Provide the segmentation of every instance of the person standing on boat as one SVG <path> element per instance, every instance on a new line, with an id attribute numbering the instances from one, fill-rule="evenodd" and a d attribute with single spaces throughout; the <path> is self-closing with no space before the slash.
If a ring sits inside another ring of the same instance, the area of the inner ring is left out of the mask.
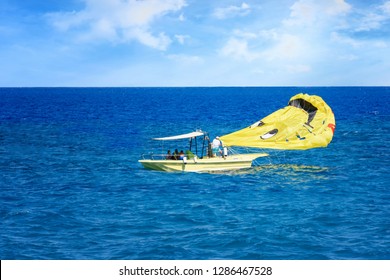
<path id="1" fill-rule="evenodd" d="M 222 142 L 219 137 L 218 135 L 212 142 L 212 149 L 213 155 L 214 157 L 218 155 L 216 154 L 220 155 L 222 154 L 222 150 L 221 149 L 223 145 L 222 146 Z"/>

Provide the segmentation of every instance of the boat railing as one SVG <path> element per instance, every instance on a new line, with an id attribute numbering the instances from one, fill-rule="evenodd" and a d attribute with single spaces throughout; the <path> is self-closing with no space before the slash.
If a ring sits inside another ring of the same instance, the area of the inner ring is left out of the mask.
<path id="1" fill-rule="evenodd" d="M 141 157 L 144 160 L 184 160 L 179 155 L 175 156 L 176 155 L 159 154 L 153 153 L 150 153 L 146 154 L 142 154 Z M 199 157 L 195 155 L 187 156 L 189 155 L 184 155 L 184 156 L 186 160 L 193 159 L 195 158 L 195 160 L 200 159 L 202 159 L 202 157 Z"/>
<path id="2" fill-rule="evenodd" d="M 146 154 L 143 154 L 141 155 L 142 159 L 149 160 L 162 160 L 166 159 L 166 155 L 162 154 L 150 153 Z"/>
<path id="3" fill-rule="evenodd" d="M 142 159 L 147 160 L 180 160 L 180 157 L 178 156 L 176 156 L 164 154 L 149 153 L 147 154 L 142 154 L 141 157 Z"/>

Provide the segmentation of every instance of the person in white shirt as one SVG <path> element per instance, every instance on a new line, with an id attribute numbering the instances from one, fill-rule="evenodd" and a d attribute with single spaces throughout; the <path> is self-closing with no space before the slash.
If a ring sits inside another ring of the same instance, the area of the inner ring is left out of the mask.
<path id="1" fill-rule="evenodd" d="M 221 151 L 222 146 L 222 142 L 219 138 L 218 135 L 212 142 L 212 148 L 213 156 L 217 156 L 217 154 L 220 155 L 222 154 L 222 149 Z"/>

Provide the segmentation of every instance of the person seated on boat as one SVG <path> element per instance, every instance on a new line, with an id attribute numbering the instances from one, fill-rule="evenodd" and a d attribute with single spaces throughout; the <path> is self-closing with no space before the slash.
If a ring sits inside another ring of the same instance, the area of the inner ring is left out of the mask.
<path id="1" fill-rule="evenodd" d="M 218 156 L 222 154 L 222 149 L 221 151 L 222 144 L 221 139 L 220 141 L 219 136 L 217 136 L 212 142 L 212 152 L 214 157 L 218 155 Z"/>
<path id="2" fill-rule="evenodd" d="M 168 150 L 167 153 L 166 158 L 167 160 L 171 160 L 172 159 L 172 155 L 170 150 Z"/>
<path id="3" fill-rule="evenodd" d="M 179 159 L 182 160 L 183 160 L 184 156 L 185 156 L 183 150 L 181 150 L 179 154 Z"/>
<path id="4" fill-rule="evenodd" d="M 172 159 L 177 160 L 179 159 L 179 154 L 178 149 L 175 149 Z"/>

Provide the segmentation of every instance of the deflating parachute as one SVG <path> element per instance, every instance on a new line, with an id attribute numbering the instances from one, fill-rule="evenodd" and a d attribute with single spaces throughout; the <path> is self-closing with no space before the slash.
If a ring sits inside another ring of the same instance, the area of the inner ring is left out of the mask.
<path id="1" fill-rule="evenodd" d="M 292 97 L 286 107 L 278 110 L 259 121 L 244 129 L 225 135 L 220 138 L 225 146 L 240 146 L 260 148 L 266 148 L 290 150 L 302 150 L 320 147 L 326 147 L 332 140 L 335 128 L 335 118 L 331 109 L 324 101 L 321 97 L 317 96 L 300 93 Z"/>

